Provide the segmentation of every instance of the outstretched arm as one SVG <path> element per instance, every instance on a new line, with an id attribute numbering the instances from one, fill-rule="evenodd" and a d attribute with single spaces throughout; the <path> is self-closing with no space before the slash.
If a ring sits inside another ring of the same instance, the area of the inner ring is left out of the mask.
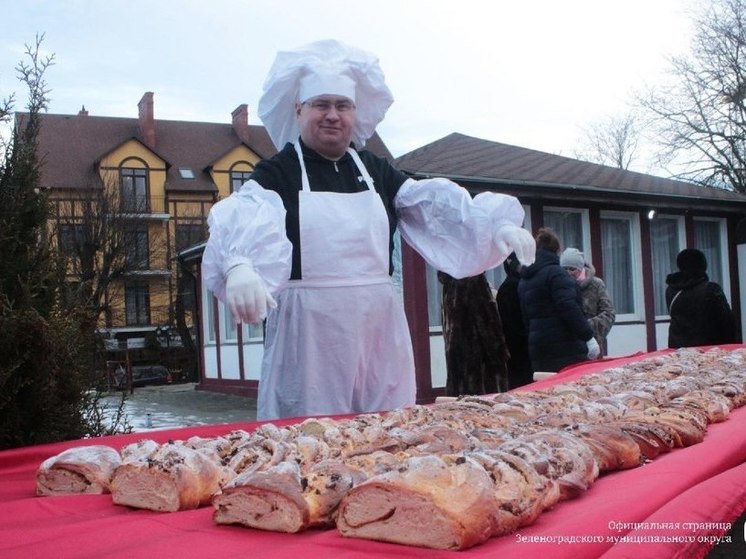
<path id="1" fill-rule="evenodd" d="M 261 319 L 267 308 L 274 304 L 273 295 L 284 287 L 290 275 L 292 246 L 285 233 L 285 210 L 278 194 L 264 189 L 254 181 L 249 181 L 240 191 L 219 202 L 212 208 L 208 220 L 210 234 L 203 257 L 202 274 L 205 286 L 230 307 L 237 321 L 254 322 Z"/>
<path id="2" fill-rule="evenodd" d="M 395 198 L 395 204 L 402 236 L 430 265 L 456 278 L 478 275 L 487 269 L 500 265 L 511 252 L 515 252 L 523 264 L 528 265 L 533 262 L 535 254 L 535 242 L 530 233 L 521 227 L 525 214 L 519 201 L 511 196 L 494 193 L 480 193 L 472 199 L 468 191 L 448 179 L 436 178 L 416 181 L 411 179 L 402 184 Z"/>

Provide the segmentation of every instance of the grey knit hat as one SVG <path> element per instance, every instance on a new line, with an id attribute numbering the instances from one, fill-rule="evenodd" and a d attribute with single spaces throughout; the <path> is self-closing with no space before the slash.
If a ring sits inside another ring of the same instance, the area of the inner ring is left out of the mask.
<path id="1" fill-rule="evenodd" d="M 582 270 L 584 268 L 585 262 L 584 256 L 582 252 L 575 248 L 566 248 L 562 253 L 560 257 L 560 265 L 563 267 L 570 267 Z"/>

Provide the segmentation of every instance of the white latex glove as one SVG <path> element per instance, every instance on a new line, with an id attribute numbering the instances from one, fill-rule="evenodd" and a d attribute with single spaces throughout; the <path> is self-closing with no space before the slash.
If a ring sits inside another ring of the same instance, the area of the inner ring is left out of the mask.
<path id="1" fill-rule="evenodd" d="M 268 308 L 276 308 L 276 303 L 267 288 L 265 283 L 249 264 L 239 264 L 228 271 L 226 278 L 226 302 L 237 323 L 259 323 L 266 317 Z"/>
<path id="2" fill-rule="evenodd" d="M 533 264 L 535 259 L 536 245 L 533 236 L 525 229 L 512 225 L 502 225 L 496 232 L 494 237 L 498 251 L 506 255 L 515 252 L 517 259 L 522 265 L 527 266 Z"/>
<path id="3" fill-rule="evenodd" d="M 586 343 L 588 351 L 588 359 L 593 360 L 597 359 L 600 355 L 601 351 L 598 343 L 595 338 L 591 337 Z"/>

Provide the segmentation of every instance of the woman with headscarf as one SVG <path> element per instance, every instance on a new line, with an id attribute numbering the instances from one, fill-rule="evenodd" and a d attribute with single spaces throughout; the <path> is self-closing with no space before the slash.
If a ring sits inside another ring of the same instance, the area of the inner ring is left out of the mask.
<path id="1" fill-rule="evenodd" d="M 720 285 L 710 280 L 706 272 L 707 262 L 705 255 L 701 251 L 689 248 L 681 251 L 676 258 L 678 271 L 672 273 L 667 276 L 666 300 L 670 317 L 668 346 L 672 348 L 703 346 L 732 343 L 736 341 L 735 322 L 731 308 Z"/>
<path id="2" fill-rule="evenodd" d="M 530 234 L 521 227 L 525 213 L 516 197 L 484 192 L 473 199 L 466 190 L 443 178 L 413 181 L 384 160 L 362 149 L 393 100 L 374 55 L 329 39 L 278 54 L 265 83 L 258 112 L 279 153 L 260 163 L 240 190 L 213 206 L 208 220 L 210 235 L 203 258 L 204 284 L 229 307 L 237 321 L 252 323 L 266 318 L 266 333 L 258 400 L 258 419 L 389 410 L 414 404 L 416 391 L 413 352 L 401 298 L 391 280 L 393 237 L 395 231 L 432 266 L 454 277 L 474 276 L 501 263 L 512 250 L 527 264 L 533 261 L 535 246 Z"/>

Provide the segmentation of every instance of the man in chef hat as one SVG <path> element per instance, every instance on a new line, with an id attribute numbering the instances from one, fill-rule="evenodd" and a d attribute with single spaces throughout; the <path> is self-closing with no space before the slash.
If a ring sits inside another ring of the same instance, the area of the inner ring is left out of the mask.
<path id="1" fill-rule="evenodd" d="M 393 101 L 375 55 L 333 40 L 325 40 L 278 54 L 265 83 L 258 112 L 279 153 L 260 162 L 243 188 L 213 206 L 209 217 L 210 235 L 203 258 L 204 284 L 229 307 L 237 322 L 256 323 L 266 318 L 266 333 L 258 402 L 258 419 L 382 411 L 414 405 L 416 390 L 411 341 L 401 298 L 391 280 L 393 237 L 396 231 L 434 267 L 458 278 L 476 275 L 499 264 L 513 251 L 525 265 L 534 262 L 535 243 L 529 232 L 521 228 L 525 213 L 515 197 L 485 192 L 472 199 L 466 190 L 443 178 L 415 181 L 394 168 L 389 162 L 362 149 Z"/>

